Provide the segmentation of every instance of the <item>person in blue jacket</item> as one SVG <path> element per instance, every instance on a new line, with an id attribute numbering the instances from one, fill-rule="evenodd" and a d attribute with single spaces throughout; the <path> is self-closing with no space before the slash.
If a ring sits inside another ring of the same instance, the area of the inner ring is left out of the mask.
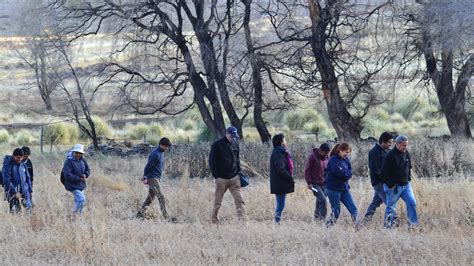
<path id="1" fill-rule="evenodd" d="M 76 144 L 71 151 L 67 154 L 67 158 L 65 162 L 63 167 L 64 185 L 67 191 L 70 191 L 74 196 L 74 207 L 73 212 L 76 214 L 82 214 L 86 199 L 84 191 L 86 188 L 86 181 L 90 174 L 90 169 L 86 161 L 83 156 L 84 152 L 84 146 L 81 144 Z"/>
<path id="2" fill-rule="evenodd" d="M 3 164 L 2 173 L 3 182 L 6 198 L 9 203 L 10 212 L 12 213 L 17 212 L 22 209 L 20 205 L 22 205 L 31 211 L 31 202 L 30 195 L 32 191 L 31 181 L 26 165 L 22 162 L 24 154 L 22 149 L 18 148 L 13 151 L 12 156 L 5 156 Z"/>
<path id="3" fill-rule="evenodd" d="M 171 222 L 175 222 L 177 221 L 175 217 L 172 217 L 168 214 L 165 203 L 166 201 L 160 185 L 162 181 L 162 174 L 165 161 L 164 153 L 168 151 L 172 144 L 169 138 L 165 137 L 161 138 L 157 147 L 153 149 L 148 158 L 148 160 L 144 170 L 144 174 L 141 180 L 144 184 L 148 186 L 148 195 L 137 214 L 136 217 L 141 219 L 145 218 L 145 214 L 155 198 L 157 198 L 163 215 L 166 220 Z"/>
<path id="4" fill-rule="evenodd" d="M 336 145 L 331 152 L 329 161 L 327 167 L 327 176 L 326 178 L 327 194 L 331 205 L 332 213 L 326 225 L 333 225 L 339 217 L 341 208 L 340 203 L 342 202 L 346 207 L 350 213 L 353 221 L 356 222 L 358 213 L 357 208 L 350 192 L 349 179 L 352 179 L 352 169 L 350 161 L 348 157 L 352 151 L 350 145 L 344 142 Z"/>

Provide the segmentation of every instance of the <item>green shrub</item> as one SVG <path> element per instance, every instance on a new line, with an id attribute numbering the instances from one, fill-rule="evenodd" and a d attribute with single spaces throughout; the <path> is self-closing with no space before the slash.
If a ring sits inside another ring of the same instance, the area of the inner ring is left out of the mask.
<path id="1" fill-rule="evenodd" d="M 31 144 L 31 143 L 33 139 L 32 133 L 29 131 L 24 129 L 20 131 L 15 135 L 15 141 L 19 146 L 27 145 Z"/>
<path id="2" fill-rule="evenodd" d="M 421 112 L 417 112 L 413 114 L 412 119 L 412 120 L 416 122 L 420 122 L 424 120 L 425 118 L 424 114 Z"/>
<path id="3" fill-rule="evenodd" d="M 69 142 L 69 137 L 68 130 L 66 124 L 67 123 L 53 123 L 55 124 L 50 124 L 45 126 L 44 129 L 44 139 L 45 143 L 56 144 L 68 144 Z"/>
<path id="4" fill-rule="evenodd" d="M 215 140 L 215 135 L 207 128 L 209 127 L 203 127 L 199 132 L 198 136 L 197 137 L 197 141 L 200 142 L 210 142 L 214 140 Z"/>
<path id="5" fill-rule="evenodd" d="M 69 144 L 78 142 L 78 141 L 80 137 L 80 131 L 77 125 L 72 123 L 68 123 L 65 125 L 68 135 L 68 142 Z"/>
<path id="6" fill-rule="evenodd" d="M 0 131 L 0 143 L 8 143 L 10 139 L 10 135 L 7 130 L 3 129 L 1 130 Z"/>
<path id="7" fill-rule="evenodd" d="M 141 140 L 149 135 L 150 135 L 150 128 L 146 125 L 144 123 L 140 123 L 136 125 L 129 128 L 129 135 L 131 139 L 137 140 Z"/>
<path id="8" fill-rule="evenodd" d="M 301 110 L 299 111 L 293 111 L 289 113 L 287 119 L 286 118 L 286 123 L 291 130 L 302 130 L 307 123 L 314 121 L 318 121 L 322 120 L 321 116 L 314 111 L 312 110 Z"/>
<path id="9" fill-rule="evenodd" d="M 94 125 L 97 137 L 101 138 L 102 137 L 106 137 L 110 136 L 110 130 L 108 125 L 104 120 L 99 117 L 92 117 L 92 121 L 94 122 Z M 80 131 L 80 139 L 84 140 L 88 138 L 87 134 L 81 130 Z M 86 128 L 86 129 L 90 131 L 91 129 L 87 121 L 83 120 L 84 121 L 81 121 Z"/>
<path id="10" fill-rule="evenodd" d="M 162 136 L 163 134 L 163 128 L 160 124 L 156 123 L 153 123 L 149 125 L 149 130 L 151 135 Z"/>
<path id="11" fill-rule="evenodd" d="M 394 123 L 401 123 L 405 122 L 405 121 L 404 117 L 400 114 L 399 113 L 395 113 L 391 115 L 391 122 Z"/>

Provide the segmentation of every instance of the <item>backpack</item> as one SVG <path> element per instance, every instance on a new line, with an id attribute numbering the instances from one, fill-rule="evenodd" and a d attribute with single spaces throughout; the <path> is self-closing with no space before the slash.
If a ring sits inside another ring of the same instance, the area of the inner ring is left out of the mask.
<path id="1" fill-rule="evenodd" d="M 65 180 L 64 169 L 61 170 L 60 178 L 60 182 L 64 185 Z"/>

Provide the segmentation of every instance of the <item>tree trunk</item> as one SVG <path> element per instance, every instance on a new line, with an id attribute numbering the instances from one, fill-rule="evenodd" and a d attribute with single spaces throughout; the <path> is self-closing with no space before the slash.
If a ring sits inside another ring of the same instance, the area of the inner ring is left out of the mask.
<path id="1" fill-rule="evenodd" d="M 335 129 L 339 140 L 359 142 L 360 138 L 360 135 L 363 128 L 359 119 L 355 119 L 348 111 L 346 102 L 341 97 L 336 75 L 331 58 L 325 47 L 326 43 L 326 28 L 328 25 L 328 18 L 322 19 L 322 11 L 317 0 L 308 0 L 311 22 L 312 20 L 312 36 L 311 43 L 312 49 L 322 81 L 322 89 L 328 109 L 329 116 L 331 123 Z M 331 7 L 327 6 L 324 11 L 325 13 Z"/>
<path id="2" fill-rule="evenodd" d="M 244 22 L 243 23 L 245 31 L 245 35 L 247 47 L 247 56 L 251 64 L 252 70 L 252 84 L 254 92 L 254 108 L 253 113 L 255 126 L 258 132 L 261 139 L 262 143 L 268 143 L 271 139 L 271 135 L 268 130 L 265 123 L 262 115 L 263 111 L 263 90 L 261 72 L 262 66 L 262 62 L 258 54 L 256 54 L 253 44 L 249 25 L 251 12 L 251 6 L 252 0 L 242 0 L 245 6 Z"/>
<path id="3" fill-rule="evenodd" d="M 445 115 L 451 135 L 455 137 L 459 137 L 472 138 L 472 136 L 468 120 L 465 109 L 466 95 L 466 87 L 468 86 L 469 80 L 474 73 L 474 56 L 472 53 L 464 65 L 460 73 L 455 88 L 453 84 L 453 54 L 451 50 L 445 48 L 441 55 L 441 72 L 439 72 L 437 65 L 437 60 L 435 57 L 429 36 L 425 35 L 423 36 L 424 46 L 423 51 L 428 72 L 436 90 L 439 101 L 441 106 L 441 110 Z"/>

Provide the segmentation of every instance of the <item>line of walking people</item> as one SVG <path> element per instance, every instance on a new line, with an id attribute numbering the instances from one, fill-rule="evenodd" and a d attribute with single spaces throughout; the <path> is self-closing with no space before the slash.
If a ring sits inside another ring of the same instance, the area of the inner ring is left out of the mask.
<path id="1" fill-rule="evenodd" d="M 385 131 L 368 154 L 370 174 L 374 195 L 365 215 L 364 222 L 370 221 L 377 208 L 385 202 L 386 207 L 384 222 L 386 229 L 397 224 L 398 218 L 396 212 L 397 201 L 401 198 L 405 201 L 410 226 L 417 225 L 416 201 L 410 183 L 412 166 L 410 156 L 407 150 L 408 138 L 402 135 L 395 137 L 395 148 L 391 149 L 394 136 Z M 314 215 L 314 220 L 325 221 L 328 226 L 336 224 L 341 212 L 341 203 L 346 207 L 355 223 L 359 223 L 357 207 L 350 191 L 349 181 L 352 177 L 352 168 L 349 156 L 352 150 L 348 143 L 343 142 L 335 145 L 332 149 L 328 143 L 324 143 L 310 152 L 305 165 L 305 179 L 316 199 Z M 225 194 L 228 189 L 233 197 L 239 219 L 247 219 L 245 204 L 242 194 L 240 176 L 241 170 L 240 161 L 239 136 L 235 127 L 231 126 L 226 130 L 225 136 L 213 143 L 209 156 L 209 164 L 211 172 L 215 179 L 214 203 L 211 218 L 212 223 L 219 223 L 219 211 Z M 20 201 L 29 211 L 32 207 L 33 183 L 33 166 L 29 158 L 31 151 L 27 146 L 20 149 L 15 149 L 12 156 L 5 156 L 2 172 L 6 200 L 10 202 L 10 211 L 18 210 Z M 292 156 L 288 149 L 286 138 L 282 133 L 272 137 L 273 150 L 270 159 L 270 193 L 275 194 L 276 204 L 274 219 L 276 223 L 281 223 L 287 195 L 295 191 L 294 168 Z M 159 145 L 153 149 L 148 158 L 141 181 L 149 188 L 147 197 L 136 215 L 137 218 L 144 218 L 152 202 L 157 198 L 164 218 L 169 221 L 176 222 L 177 218 L 168 214 L 166 207 L 166 200 L 161 188 L 162 173 L 165 160 L 164 154 L 171 146 L 171 141 L 165 137 L 159 140 Z M 81 144 L 76 144 L 66 157 L 61 174 L 61 181 L 67 191 L 71 192 L 74 198 L 74 213 L 81 214 L 86 201 L 85 192 L 88 177 L 91 175 L 91 170 L 83 156 L 85 147 Z M 329 198 L 331 213 L 327 220 L 327 207 L 326 198 Z"/>

